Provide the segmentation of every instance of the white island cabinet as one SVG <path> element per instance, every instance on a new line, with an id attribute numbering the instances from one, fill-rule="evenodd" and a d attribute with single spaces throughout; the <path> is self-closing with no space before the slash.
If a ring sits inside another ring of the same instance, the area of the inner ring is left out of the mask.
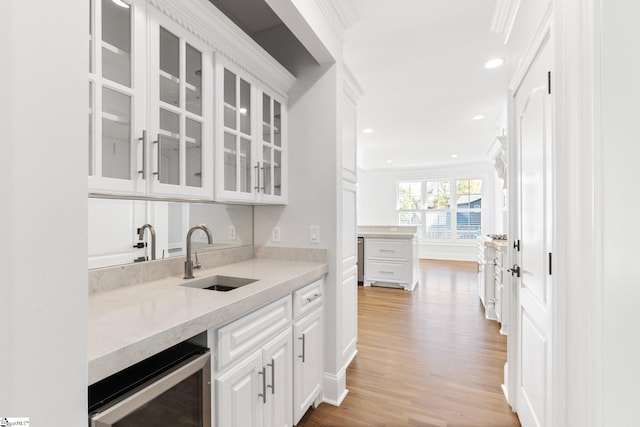
<path id="1" fill-rule="evenodd" d="M 414 290 L 418 280 L 418 256 L 416 230 L 416 226 L 358 226 L 358 235 L 364 238 L 364 286 L 377 286 L 398 287 L 407 290 Z"/>

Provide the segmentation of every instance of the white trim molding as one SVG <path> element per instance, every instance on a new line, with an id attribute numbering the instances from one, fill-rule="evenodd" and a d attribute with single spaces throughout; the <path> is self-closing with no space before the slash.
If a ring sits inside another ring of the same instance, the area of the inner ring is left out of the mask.
<path id="1" fill-rule="evenodd" d="M 491 24 L 491 31 L 495 33 L 502 34 L 504 37 L 504 43 L 507 44 L 510 38 L 513 27 L 521 2 L 521 0 L 497 0 Z"/>
<path id="2" fill-rule="evenodd" d="M 351 100 L 354 105 L 357 105 L 358 100 L 363 96 L 364 92 L 357 80 L 348 67 L 343 63 L 343 90 L 346 96 Z"/>
<path id="3" fill-rule="evenodd" d="M 601 48 L 602 2 L 598 0 L 569 0 L 556 3 L 555 21 L 556 37 L 556 71 L 553 79 L 556 101 L 556 200 L 557 221 L 556 226 L 557 277 L 554 297 L 556 301 L 554 311 L 563 314 L 554 318 L 555 343 L 560 344 L 554 350 L 554 358 L 557 362 L 553 388 L 557 393 L 553 417 L 554 426 L 574 425 L 589 426 L 601 426 L 606 424 L 603 414 L 603 321 L 603 208 L 603 143 L 601 125 Z"/>
<path id="4" fill-rule="evenodd" d="M 235 24 L 207 0 L 149 0 L 149 4 L 179 24 L 226 58 L 239 68 L 244 70 L 271 90 L 286 99 L 289 90 L 295 82 L 296 78 Z"/>

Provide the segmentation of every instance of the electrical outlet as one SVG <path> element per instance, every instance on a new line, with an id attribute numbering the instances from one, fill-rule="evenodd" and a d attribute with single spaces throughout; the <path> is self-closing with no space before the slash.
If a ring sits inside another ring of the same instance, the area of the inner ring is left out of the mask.
<path id="1" fill-rule="evenodd" d="M 272 242 L 280 242 L 281 238 L 281 231 L 280 227 L 274 227 L 272 231 Z"/>
<path id="2" fill-rule="evenodd" d="M 310 226 L 309 231 L 309 239 L 310 243 L 319 243 L 320 241 L 319 230 L 319 226 Z"/>
<path id="3" fill-rule="evenodd" d="M 229 239 L 233 241 L 237 240 L 236 239 L 236 229 L 234 225 L 230 225 L 229 228 Z"/>

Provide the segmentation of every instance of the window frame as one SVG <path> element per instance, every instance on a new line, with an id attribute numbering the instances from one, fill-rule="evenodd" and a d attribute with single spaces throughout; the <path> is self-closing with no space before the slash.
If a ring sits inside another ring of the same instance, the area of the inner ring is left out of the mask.
<path id="1" fill-rule="evenodd" d="M 434 243 L 450 243 L 465 244 L 474 241 L 477 235 L 482 235 L 485 223 L 486 201 L 487 194 L 486 189 L 487 181 L 486 177 L 480 176 L 474 174 L 474 176 L 468 177 L 438 178 L 403 179 L 396 182 L 396 222 L 400 225 L 418 225 L 418 237 L 420 241 Z M 471 181 L 476 180 L 480 181 L 481 189 L 480 193 L 482 202 L 480 207 L 475 207 L 459 208 L 455 202 L 458 200 L 457 187 L 458 182 L 463 181 Z M 428 183 L 434 183 L 436 182 L 440 183 L 447 182 L 449 186 L 449 203 L 448 208 L 427 209 L 427 191 Z M 449 213 L 449 220 L 450 226 L 449 233 L 449 237 L 439 238 L 427 237 L 427 230 L 426 221 L 429 213 Z M 460 238 L 461 234 L 458 225 L 458 213 L 480 213 L 480 228 L 477 234 L 470 238 Z M 421 204 L 419 208 L 415 209 L 405 209 L 401 208 L 401 184 L 415 184 L 419 183 L 421 187 Z M 420 219 L 420 224 L 402 223 L 401 218 L 402 213 L 416 213 Z"/>

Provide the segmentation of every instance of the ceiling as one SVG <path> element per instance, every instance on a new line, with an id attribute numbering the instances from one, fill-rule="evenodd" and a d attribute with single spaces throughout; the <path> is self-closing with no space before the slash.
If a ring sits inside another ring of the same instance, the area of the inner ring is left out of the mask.
<path id="1" fill-rule="evenodd" d="M 484 65 L 490 58 L 506 58 L 506 49 L 499 34 L 490 32 L 496 0 L 333 0 L 353 24 L 345 32 L 344 61 L 365 93 L 358 102 L 358 166 L 363 169 L 403 168 L 448 165 L 490 160 L 487 152 L 499 131 L 505 108 L 506 66 L 485 70 Z M 263 0 L 209 0 L 296 76 L 299 68 L 316 61 Z M 484 120 L 472 120 L 477 115 L 485 116 Z M 373 129 L 372 133 L 361 133 L 366 128 Z"/>
<path id="2" fill-rule="evenodd" d="M 489 160 L 487 152 L 499 131 L 498 122 L 504 110 L 506 95 L 506 71 L 504 65 L 496 69 L 485 69 L 484 65 L 490 58 L 505 58 L 506 50 L 501 38 L 490 30 L 496 0 L 339 0 L 352 3 L 359 18 L 345 33 L 344 60 L 365 93 L 358 103 L 358 166 L 365 169 L 418 167 Z M 374 130 L 371 134 L 360 133 L 365 127 Z M 471 120 L 475 115 L 485 115 L 484 120 Z"/>

